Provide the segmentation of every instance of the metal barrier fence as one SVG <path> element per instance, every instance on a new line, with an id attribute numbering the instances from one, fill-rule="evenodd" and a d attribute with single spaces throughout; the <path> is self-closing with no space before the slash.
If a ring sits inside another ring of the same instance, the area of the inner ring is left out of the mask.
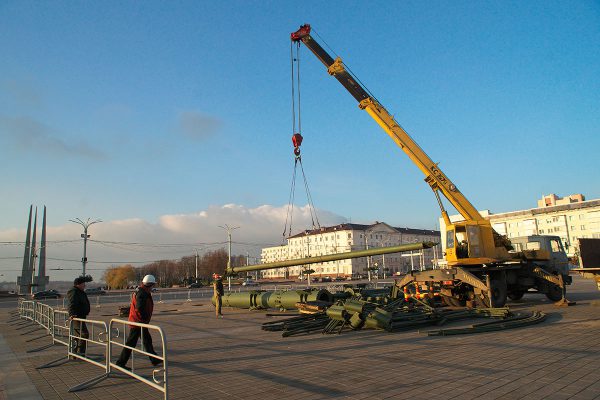
<path id="1" fill-rule="evenodd" d="M 22 310 L 23 314 L 20 316 L 24 319 L 31 320 L 29 321 L 34 321 L 35 317 L 35 303 L 37 302 L 32 301 L 28 301 L 24 300 L 23 302 L 22 300 Z"/>
<path id="2" fill-rule="evenodd" d="M 76 318 L 70 319 L 67 310 L 57 310 L 44 303 L 19 299 L 17 309 L 19 317 L 36 323 L 45 329 L 52 339 L 51 344 L 29 352 L 42 350 L 56 344 L 66 346 L 66 356 L 57 359 L 38 367 L 40 369 L 59 365 L 73 359 L 78 359 L 99 367 L 103 370 L 102 374 L 69 389 L 69 392 L 78 391 L 89 387 L 109 377 L 116 372 L 123 373 L 162 392 L 165 400 L 168 400 L 168 371 L 166 338 L 162 329 L 155 325 L 137 323 L 113 318 L 108 325 L 103 321 Z M 144 335 L 149 335 L 151 331 L 158 332 L 160 341 L 159 354 L 153 354 L 143 349 L 126 345 L 127 328 L 135 327 L 140 328 L 140 343 L 144 344 Z M 141 356 L 150 356 L 162 362 L 162 367 L 153 369 L 151 378 L 136 372 L 135 359 Z M 112 356 L 113 346 L 120 349 L 128 349 L 132 352 L 131 361 L 131 370 L 119 366 L 111 360 Z M 119 334 L 122 328 L 123 335 Z M 27 341 L 38 339 L 34 338 Z"/>
<path id="3" fill-rule="evenodd" d="M 105 371 L 100 375 L 69 389 L 69 392 L 77 391 L 91 386 L 109 377 L 108 360 L 108 344 L 110 340 L 110 335 L 108 335 L 108 328 L 106 322 L 94 320 L 77 318 L 70 319 L 67 352 L 68 359 L 77 359 L 82 360 L 102 368 Z M 100 358 L 92 352 L 89 352 L 90 348 L 101 351 Z"/>
<path id="4" fill-rule="evenodd" d="M 52 310 L 51 324 L 50 322 L 51 329 L 50 333 L 52 337 L 54 343 L 61 344 L 67 346 L 69 345 L 69 316 L 67 311 L 61 310 Z"/>
<path id="5" fill-rule="evenodd" d="M 24 304 L 24 299 L 19 297 L 17 301 L 18 301 L 17 307 L 17 311 L 20 318 L 23 314 Z"/>
<path id="6" fill-rule="evenodd" d="M 38 324 L 45 328 L 48 333 L 50 333 L 50 318 L 51 320 L 50 314 L 52 313 L 53 309 L 48 305 L 44 303 L 38 303 L 38 321 L 37 319 Z"/>
<path id="7" fill-rule="evenodd" d="M 168 400 L 168 375 L 167 350 L 166 337 L 163 330 L 159 326 L 128 321 L 117 319 L 111 319 L 109 326 L 111 333 L 114 329 L 115 325 L 123 327 L 123 331 L 122 342 L 113 340 L 117 338 L 110 338 L 108 346 L 107 365 L 108 374 L 114 369 L 126 374 L 164 393 L 164 400 Z M 150 331 L 158 332 L 160 336 L 161 350 L 160 354 L 154 354 L 147 351 L 149 349 L 139 349 L 126 344 L 129 335 L 126 335 L 129 326 L 129 333 L 133 327 L 140 328 L 140 333 L 139 342 L 144 343 L 144 334 L 150 335 Z M 148 356 L 162 361 L 162 368 L 157 368 L 152 371 L 152 380 L 140 374 L 136 373 L 135 366 L 135 357 L 137 353 L 140 356 Z M 122 367 L 112 362 L 113 345 L 118 348 L 131 350 L 131 370 Z M 161 377 L 158 376 L 161 372 Z"/>
<path id="8" fill-rule="evenodd" d="M 102 359 L 105 359 L 107 354 L 107 345 L 108 341 L 107 336 L 108 331 L 106 322 L 94 320 L 77 318 L 72 318 L 69 325 L 68 348 L 67 354 L 69 358 L 76 359 L 80 359 L 106 369 L 106 362 L 101 363 L 94 359 L 93 354 L 89 352 L 90 347 L 94 350 L 100 350 Z"/>

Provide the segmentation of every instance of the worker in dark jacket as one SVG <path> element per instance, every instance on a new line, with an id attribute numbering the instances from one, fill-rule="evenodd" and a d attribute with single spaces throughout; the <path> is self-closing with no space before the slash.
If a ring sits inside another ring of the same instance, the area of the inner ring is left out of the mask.
<path id="1" fill-rule="evenodd" d="M 222 311 L 222 297 L 224 294 L 224 288 L 221 276 L 217 274 L 213 274 L 214 279 L 213 286 L 213 295 L 216 309 L 215 310 L 217 318 L 223 318 Z"/>
<path id="2" fill-rule="evenodd" d="M 85 319 L 90 312 L 90 305 L 89 300 L 85 291 L 86 278 L 82 276 L 75 278 L 73 287 L 67 292 L 68 308 L 69 318 L 72 322 L 74 335 L 81 338 L 89 339 L 89 333 L 85 322 L 81 321 L 72 321 L 74 318 Z M 71 351 L 80 355 L 84 355 L 86 351 L 86 340 L 77 339 L 73 339 Z"/>
<path id="3" fill-rule="evenodd" d="M 128 320 L 133 322 L 149 324 L 153 311 L 153 301 L 151 291 L 156 282 L 154 275 L 146 275 L 143 279 L 141 284 L 132 295 L 129 315 Z M 130 325 L 130 330 L 125 345 L 129 347 L 135 348 L 137 344 L 139 337 L 142 336 L 142 342 L 144 351 L 151 354 L 156 354 L 153 345 L 151 336 L 148 328 L 132 325 Z M 116 364 L 122 368 L 129 369 L 126 365 L 130 357 L 132 350 L 124 347 L 121 352 Z M 150 361 L 155 367 L 163 362 L 159 359 L 149 355 Z"/>

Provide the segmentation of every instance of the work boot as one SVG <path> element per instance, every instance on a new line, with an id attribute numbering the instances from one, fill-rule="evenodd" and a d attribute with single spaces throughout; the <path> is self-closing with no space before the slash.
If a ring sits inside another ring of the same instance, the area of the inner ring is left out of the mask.
<path id="1" fill-rule="evenodd" d="M 131 368 L 127 366 L 124 364 L 117 362 L 116 365 L 120 367 L 129 371 L 131 371 Z"/>

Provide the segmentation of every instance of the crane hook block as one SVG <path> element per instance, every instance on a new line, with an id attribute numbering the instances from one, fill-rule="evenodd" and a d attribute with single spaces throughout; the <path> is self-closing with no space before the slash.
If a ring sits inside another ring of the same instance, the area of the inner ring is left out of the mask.
<path id="1" fill-rule="evenodd" d="M 295 133 L 292 137 L 292 142 L 294 146 L 294 148 L 298 148 L 301 146 L 303 138 L 301 134 L 299 133 Z"/>
<path id="2" fill-rule="evenodd" d="M 300 157 L 300 147 L 302 143 L 303 138 L 301 134 L 299 133 L 295 133 L 292 137 L 292 142 L 294 146 L 294 153 L 296 157 Z"/>

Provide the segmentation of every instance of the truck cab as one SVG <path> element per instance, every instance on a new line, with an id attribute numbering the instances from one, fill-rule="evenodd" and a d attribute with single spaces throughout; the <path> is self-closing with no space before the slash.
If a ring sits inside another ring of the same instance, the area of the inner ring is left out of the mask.
<path id="1" fill-rule="evenodd" d="M 512 254 L 522 254 L 527 258 L 543 262 L 546 271 L 558 274 L 568 275 L 569 271 L 568 264 L 568 258 L 562 244 L 560 237 L 549 235 L 531 235 L 533 236 L 519 237 L 510 239 L 513 246 Z"/>

